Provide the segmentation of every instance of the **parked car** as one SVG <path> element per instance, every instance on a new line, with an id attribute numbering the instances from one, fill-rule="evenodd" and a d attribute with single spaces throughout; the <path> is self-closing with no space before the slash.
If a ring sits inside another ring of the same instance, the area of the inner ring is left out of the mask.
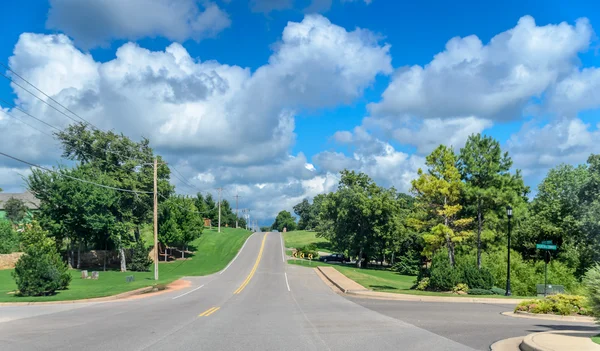
<path id="1" fill-rule="evenodd" d="M 338 253 L 336 253 L 326 256 L 321 256 L 319 259 L 319 261 L 326 262 L 339 262 L 344 263 L 348 261 L 349 261 L 347 257 L 342 254 Z"/>

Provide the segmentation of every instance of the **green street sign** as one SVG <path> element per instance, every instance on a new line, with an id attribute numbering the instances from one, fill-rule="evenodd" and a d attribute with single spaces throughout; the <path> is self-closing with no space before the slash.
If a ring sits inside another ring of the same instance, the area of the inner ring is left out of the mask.
<path id="1" fill-rule="evenodd" d="M 542 241 L 541 245 L 542 244 L 547 245 L 553 245 L 552 241 L 550 240 L 548 241 Z"/>
<path id="2" fill-rule="evenodd" d="M 536 248 L 539 249 L 552 250 L 556 250 L 557 248 L 557 246 L 556 245 L 540 244 L 536 244 Z"/>

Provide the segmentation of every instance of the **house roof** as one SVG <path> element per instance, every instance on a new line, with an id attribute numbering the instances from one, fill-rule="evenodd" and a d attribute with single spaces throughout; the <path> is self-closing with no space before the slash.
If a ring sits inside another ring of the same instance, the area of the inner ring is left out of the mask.
<path id="1" fill-rule="evenodd" d="M 22 193 L 0 193 L 0 210 L 4 210 L 4 203 L 11 198 L 19 199 L 23 201 L 26 206 L 30 209 L 35 209 L 39 208 L 40 202 L 32 193 L 28 192 Z"/>

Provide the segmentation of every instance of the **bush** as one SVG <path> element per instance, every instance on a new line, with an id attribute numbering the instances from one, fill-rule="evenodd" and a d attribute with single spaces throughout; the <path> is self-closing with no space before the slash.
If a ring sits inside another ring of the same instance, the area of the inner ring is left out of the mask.
<path id="1" fill-rule="evenodd" d="M 455 293 L 463 292 L 467 292 L 469 289 L 468 285 L 463 283 L 458 283 L 453 289 L 452 287 L 452 292 Z"/>
<path id="2" fill-rule="evenodd" d="M 459 272 L 450 265 L 448 258 L 443 252 L 434 256 L 430 271 L 429 288 L 438 291 L 449 291 L 459 283 L 461 279 Z"/>
<path id="3" fill-rule="evenodd" d="M 149 254 L 149 248 L 146 248 L 142 240 L 138 240 L 133 250 L 131 258 L 131 262 L 127 268 L 131 271 L 136 271 L 145 272 L 150 270 L 149 267 L 154 262 L 150 259 Z"/>
<path id="4" fill-rule="evenodd" d="M 545 263 L 542 261 L 532 262 L 523 260 L 521 255 L 515 251 L 511 251 L 511 291 L 513 295 L 520 296 L 532 296 L 536 295 L 536 284 L 544 284 L 544 267 Z M 577 280 L 574 274 L 574 269 L 571 269 L 561 262 L 554 260 L 548 266 L 548 284 L 563 285 L 568 292 L 576 292 L 581 285 Z M 483 264 L 491 273 L 494 279 L 494 285 L 499 286 L 505 286 L 506 282 L 506 251 L 500 250 L 482 255 Z"/>
<path id="5" fill-rule="evenodd" d="M 420 290 L 423 291 L 428 289 L 429 285 L 429 277 L 425 277 L 419 281 L 418 282 L 415 288 L 416 290 Z"/>
<path id="6" fill-rule="evenodd" d="M 62 260 L 56 249 L 54 242 L 48 238 L 46 232 L 41 229 L 37 223 L 30 224 L 32 225 L 27 225 L 23 233 L 23 241 L 26 247 L 25 253 L 16 263 L 14 272 L 12 274 L 18 288 L 20 296 L 36 296 L 53 294 L 56 290 L 65 289 L 67 288 L 72 278 L 69 273 L 67 265 Z"/>
<path id="7" fill-rule="evenodd" d="M 584 280 L 584 285 L 586 288 L 586 295 L 588 299 L 590 308 L 593 315 L 600 319 L 600 264 L 596 264 L 585 273 Z"/>
<path id="8" fill-rule="evenodd" d="M 470 295 L 494 295 L 494 294 L 491 290 L 485 289 L 469 289 L 467 293 Z"/>
<path id="9" fill-rule="evenodd" d="M 17 252 L 19 249 L 19 237 L 17 232 L 13 228 L 12 224 L 8 221 L 4 220 L 0 220 L 0 254 L 8 254 L 13 252 Z"/>
<path id="10" fill-rule="evenodd" d="M 482 289 L 489 290 L 493 287 L 494 283 L 494 278 L 490 272 L 490 271 L 484 268 L 478 269 L 473 266 L 464 266 L 462 270 L 462 281 L 470 287 L 474 289 Z"/>
<path id="11" fill-rule="evenodd" d="M 496 295 L 502 295 L 502 296 L 506 294 L 506 290 L 501 288 L 496 287 L 492 287 L 490 290 Z"/>
<path id="12" fill-rule="evenodd" d="M 404 255 L 399 257 L 397 261 L 393 266 L 392 269 L 403 275 L 408 275 L 415 276 L 419 274 L 421 265 L 420 258 L 414 251 L 410 251 Z"/>
<path id="13" fill-rule="evenodd" d="M 559 294 L 548 296 L 543 299 L 526 300 L 519 304 L 515 309 L 515 311 L 520 311 L 539 314 L 547 314 L 570 315 L 574 314 L 585 315 L 591 315 L 592 312 L 588 305 L 588 300 L 582 296 Z"/>

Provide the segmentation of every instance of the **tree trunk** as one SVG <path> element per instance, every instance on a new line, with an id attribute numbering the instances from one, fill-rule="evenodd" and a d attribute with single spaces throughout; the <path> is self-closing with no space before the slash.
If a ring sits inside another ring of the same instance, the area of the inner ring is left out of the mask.
<path id="1" fill-rule="evenodd" d="M 80 269 L 81 267 L 81 250 L 82 242 L 79 242 L 77 256 L 77 269 Z"/>
<path id="2" fill-rule="evenodd" d="M 126 270 L 126 261 L 124 248 L 120 247 L 119 249 L 120 263 L 120 268 L 121 272 L 125 272 Z"/>
<path id="3" fill-rule="evenodd" d="M 359 251 L 359 254 L 357 262 L 357 268 L 361 268 L 362 266 L 363 249 L 362 246 Z"/>
<path id="4" fill-rule="evenodd" d="M 107 255 L 107 238 L 105 238 L 105 242 L 104 255 L 103 267 L 103 271 L 106 271 Z"/>
<path id="5" fill-rule="evenodd" d="M 69 241 L 70 250 L 69 255 L 69 267 L 72 269 L 74 266 L 74 251 L 73 242 L 71 238 Z"/>
<path id="6" fill-rule="evenodd" d="M 394 258 L 395 252 L 392 252 L 391 257 L 391 266 L 395 265 L 394 264 Z"/>
<path id="7" fill-rule="evenodd" d="M 481 269 L 481 242 L 482 222 L 482 213 L 481 199 L 479 199 L 478 202 L 478 207 L 477 212 L 478 218 L 478 222 L 477 243 L 477 265 L 478 269 Z"/>
<path id="8" fill-rule="evenodd" d="M 184 253 L 185 255 L 185 250 L 182 246 L 182 258 L 185 258 Z"/>

